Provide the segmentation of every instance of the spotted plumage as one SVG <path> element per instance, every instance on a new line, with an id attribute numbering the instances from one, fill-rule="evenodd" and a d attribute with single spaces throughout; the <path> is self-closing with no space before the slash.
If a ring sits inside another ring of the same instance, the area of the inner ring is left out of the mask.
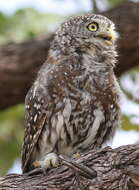
<path id="1" fill-rule="evenodd" d="M 120 90 L 113 71 L 116 61 L 117 54 L 115 48 L 115 43 L 117 36 L 114 25 L 110 20 L 103 16 L 99 15 L 90 14 L 88 15 L 75 17 L 71 18 L 62 24 L 57 30 L 49 52 L 48 58 L 39 71 L 37 78 L 27 95 L 25 101 L 26 108 L 25 119 L 25 133 L 22 160 L 22 166 L 23 172 L 27 172 L 38 166 L 47 168 L 51 165 L 57 165 L 56 153 L 58 153 L 70 156 L 77 152 L 81 152 L 85 151 L 89 148 L 99 148 L 108 140 L 113 137 L 115 130 L 120 125 L 120 115 L 119 100 Z"/>

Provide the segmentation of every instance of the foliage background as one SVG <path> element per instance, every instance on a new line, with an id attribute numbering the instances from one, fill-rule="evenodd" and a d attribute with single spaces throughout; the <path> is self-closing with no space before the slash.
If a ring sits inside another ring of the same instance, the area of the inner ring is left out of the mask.
<path id="1" fill-rule="evenodd" d="M 58 24 L 64 20 L 69 15 L 65 14 L 51 13 L 44 13 L 32 8 L 25 8 L 18 10 L 12 14 L 8 15 L 5 13 L 0 12 L 0 44 L 8 43 L 13 42 L 19 42 L 37 37 L 43 36 L 50 32 L 54 31 Z M 24 110 L 24 105 L 21 104 L 0 112 L 0 175 L 6 174 L 13 165 L 14 161 L 19 158 L 20 158 L 20 154 L 23 140 L 23 136 Z M 122 103 L 123 119 L 123 123 L 121 129 L 119 129 L 120 133 L 118 133 L 116 137 L 118 140 L 122 138 L 121 144 L 125 144 L 125 141 L 121 135 L 124 131 L 131 131 L 130 133 L 128 132 L 126 137 L 128 140 L 126 143 L 131 143 L 136 141 L 139 137 L 138 133 L 139 129 L 139 84 L 138 86 L 139 78 L 139 66 L 126 73 L 124 73 L 120 79 L 120 83 L 122 88 L 124 92 Z M 98 0 L 97 3 L 97 8 L 104 9 L 109 9 L 127 1 L 125 0 Z M 136 137 L 133 141 L 130 141 L 129 135 Z M 90 11 L 91 10 L 95 2 L 90 0 L 92 7 L 90 7 Z M 85 12 L 81 9 L 80 12 L 74 14 L 80 14 Z M 74 4 L 77 6 L 80 2 L 80 0 Z M 63 0 L 52 0 L 55 1 L 65 1 Z M 8 7 L 8 0 L 7 5 Z"/>

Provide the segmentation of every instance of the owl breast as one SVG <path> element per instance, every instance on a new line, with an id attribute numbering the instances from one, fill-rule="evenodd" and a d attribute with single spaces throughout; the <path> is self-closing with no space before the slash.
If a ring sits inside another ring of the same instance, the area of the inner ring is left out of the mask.
<path id="1" fill-rule="evenodd" d="M 51 117 L 49 124 L 47 123 L 44 129 L 40 143 L 41 151 L 40 157 L 49 152 L 53 151 L 54 148 L 56 152 L 67 155 L 71 155 L 77 152 L 77 151 L 82 152 L 90 148 L 100 148 L 108 139 L 113 137 L 115 130 L 119 124 L 120 113 L 119 104 L 119 96 L 118 85 L 115 79 L 113 72 L 106 69 L 92 69 L 88 68 L 83 70 L 80 75 L 74 76 L 73 80 L 69 80 L 64 87 L 65 88 L 63 91 L 64 95 L 58 96 L 55 93 L 55 109 L 53 114 Z M 55 84 L 55 88 L 61 88 L 60 85 Z M 71 76 L 69 71 L 67 73 L 67 78 Z M 50 132 L 50 126 L 51 128 L 51 135 Z"/>

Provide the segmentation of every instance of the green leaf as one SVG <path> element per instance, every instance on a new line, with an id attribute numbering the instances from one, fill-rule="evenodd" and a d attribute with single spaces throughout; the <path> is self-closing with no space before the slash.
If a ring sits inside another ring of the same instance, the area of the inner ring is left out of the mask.
<path id="1" fill-rule="evenodd" d="M 110 6 L 110 7 L 114 7 L 123 3 L 127 2 L 129 0 L 108 0 L 108 2 Z"/>
<path id="2" fill-rule="evenodd" d="M 6 174 L 8 170 L 12 165 L 16 158 L 17 159 L 21 154 L 21 150 L 23 139 L 23 133 L 24 129 L 23 125 L 24 121 L 24 106 L 22 105 L 18 105 L 4 111 L 0 112 L 0 175 L 2 175 Z"/>
<path id="3" fill-rule="evenodd" d="M 132 130 L 139 131 L 139 125 L 135 124 L 132 122 L 131 121 L 131 117 L 132 119 L 133 115 L 131 116 L 123 115 L 122 120 L 122 129 L 127 131 Z"/>

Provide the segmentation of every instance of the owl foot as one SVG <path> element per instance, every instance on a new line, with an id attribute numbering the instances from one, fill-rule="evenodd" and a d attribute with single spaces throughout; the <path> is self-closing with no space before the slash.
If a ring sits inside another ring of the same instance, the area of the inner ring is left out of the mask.
<path id="1" fill-rule="evenodd" d="M 33 166 L 36 168 L 40 167 L 44 169 L 48 169 L 53 167 L 57 167 L 59 164 L 58 157 L 56 153 L 50 153 L 46 155 L 43 160 L 37 161 L 37 160 L 33 162 Z"/>
<path id="2" fill-rule="evenodd" d="M 80 158 L 81 154 L 78 152 L 74 154 L 73 153 L 73 158 Z"/>

